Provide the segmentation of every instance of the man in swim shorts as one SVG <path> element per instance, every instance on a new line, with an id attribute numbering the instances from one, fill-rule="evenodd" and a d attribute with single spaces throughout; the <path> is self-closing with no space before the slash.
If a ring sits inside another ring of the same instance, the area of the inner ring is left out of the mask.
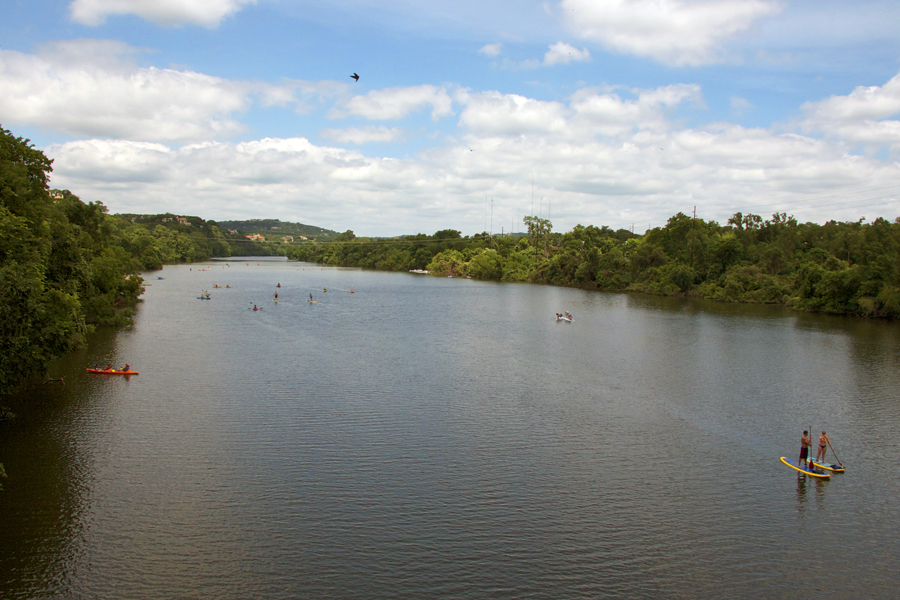
<path id="1" fill-rule="evenodd" d="M 803 469 L 806 465 L 803 463 L 807 462 L 810 444 L 810 438 L 807 430 L 803 430 L 803 435 L 801 439 L 801 449 L 798 464 Z"/>
<path id="2" fill-rule="evenodd" d="M 820 456 L 822 461 L 824 461 L 827 448 L 827 444 L 829 443 L 829 439 L 827 436 L 825 431 L 822 431 L 822 434 L 819 439 L 819 445 L 816 457 L 816 461 L 820 463 Z"/>

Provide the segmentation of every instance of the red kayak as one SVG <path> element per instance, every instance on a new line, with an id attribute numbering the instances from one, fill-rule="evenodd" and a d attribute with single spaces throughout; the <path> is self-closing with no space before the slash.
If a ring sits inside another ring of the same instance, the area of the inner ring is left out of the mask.
<path id="1" fill-rule="evenodd" d="M 125 370 L 119 370 L 111 369 L 113 370 L 98 369 L 86 368 L 86 372 L 97 374 L 122 375 L 136 375 L 140 373 L 132 370 L 123 371 Z"/>

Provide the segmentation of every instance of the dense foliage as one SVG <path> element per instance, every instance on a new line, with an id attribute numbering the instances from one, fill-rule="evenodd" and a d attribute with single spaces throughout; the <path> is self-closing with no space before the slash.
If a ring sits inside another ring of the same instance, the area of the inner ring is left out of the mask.
<path id="1" fill-rule="evenodd" d="M 213 257 L 224 257 L 234 255 L 234 248 L 240 248 L 241 253 L 256 255 L 271 255 L 274 251 L 266 244 L 255 244 L 245 239 L 243 235 L 229 234 L 218 227 L 216 223 L 193 216 L 181 217 L 170 214 L 144 215 L 120 214 L 115 216 L 124 233 L 123 240 L 126 250 L 138 258 L 143 268 L 147 270 L 160 269 L 163 265 L 207 260 Z"/>
<path id="2" fill-rule="evenodd" d="M 48 190 L 47 180 L 52 161 L 25 141 L 0 128 L 0 307 L 0 394 L 9 393 L 27 375 L 43 372 L 51 360 L 79 346 L 93 324 L 121 324 L 131 318 L 131 309 L 142 291 L 141 280 L 137 274 L 142 264 L 129 252 L 125 235 L 117 220 L 107 215 L 105 207 L 98 203 L 85 204 L 72 194 Z"/>
<path id="3" fill-rule="evenodd" d="M 344 232 L 337 243 L 303 245 L 291 250 L 288 256 L 305 261 L 388 270 L 426 269 L 438 276 L 465 276 L 488 280 L 541 283 L 613 291 L 639 291 L 653 294 L 698 296 L 719 301 L 780 304 L 804 310 L 895 319 L 900 317 L 900 218 L 892 222 L 879 218 L 870 223 L 854 222 L 801 223 L 781 212 L 767 221 L 757 215 L 736 213 L 725 226 L 679 213 L 669 219 L 666 225 L 637 236 L 628 231 L 579 225 L 566 234 L 552 233 L 550 221 L 527 216 L 528 236 L 491 238 L 486 234 L 463 238 L 451 230 L 390 240 L 372 240 Z"/>

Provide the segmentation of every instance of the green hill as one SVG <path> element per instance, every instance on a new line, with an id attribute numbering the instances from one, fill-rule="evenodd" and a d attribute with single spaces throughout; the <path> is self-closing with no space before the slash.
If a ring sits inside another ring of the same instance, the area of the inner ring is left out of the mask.
<path id="1" fill-rule="evenodd" d="M 309 240 L 329 241 L 337 238 L 337 232 L 314 226 L 300 223 L 284 222 L 277 219 L 252 219 L 246 220 L 218 221 L 214 223 L 224 230 L 236 230 L 242 234 L 259 234 L 268 238 L 278 236 L 293 236 L 297 242 L 299 237 L 303 237 Z"/>

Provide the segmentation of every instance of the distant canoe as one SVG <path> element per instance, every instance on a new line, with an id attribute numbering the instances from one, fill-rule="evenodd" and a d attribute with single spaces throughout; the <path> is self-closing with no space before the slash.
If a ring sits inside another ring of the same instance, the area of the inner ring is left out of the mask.
<path id="1" fill-rule="evenodd" d="M 87 368 L 86 369 L 87 372 L 95 374 L 116 375 L 138 375 L 139 372 L 131 370 L 126 371 L 122 370 L 108 370 Z"/>

